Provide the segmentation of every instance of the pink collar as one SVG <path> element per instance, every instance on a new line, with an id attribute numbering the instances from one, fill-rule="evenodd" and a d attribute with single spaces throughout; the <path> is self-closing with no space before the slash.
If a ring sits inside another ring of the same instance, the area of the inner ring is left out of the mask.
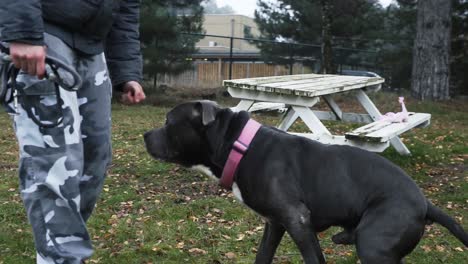
<path id="1" fill-rule="evenodd" d="M 223 170 L 222 175 L 220 179 L 220 185 L 225 188 L 231 189 L 234 181 L 234 177 L 238 166 L 241 160 L 248 149 L 251 142 L 261 126 L 261 124 L 250 118 L 249 120 L 243 129 L 238 139 L 234 143 Z"/>

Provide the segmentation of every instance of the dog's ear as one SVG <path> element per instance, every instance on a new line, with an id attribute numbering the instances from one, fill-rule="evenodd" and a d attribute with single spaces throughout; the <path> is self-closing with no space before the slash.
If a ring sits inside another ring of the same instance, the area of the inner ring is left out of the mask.
<path id="1" fill-rule="evenodd" d="M 198 101 L 195 106 L 196 111 L 201 115 L 202 123 L 205 126 L 214 121 L 217 113 L 220 108 L 219 107 L 215 102 L 206 100 L 204 101 Z"/>

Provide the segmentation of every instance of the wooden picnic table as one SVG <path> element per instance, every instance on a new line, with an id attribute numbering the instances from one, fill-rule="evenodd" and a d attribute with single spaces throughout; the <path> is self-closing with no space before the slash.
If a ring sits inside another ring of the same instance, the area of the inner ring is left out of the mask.
<path id="1" fill-rule="evenodd" d="M 410 113 L 408 122 L 400 123 L 393 123 L 386 121 L 378 121 L 382 114 L 368 96 L 366 92 L 379 90 L 384 79 L 378 76 L 372 77 L 336 75 L 306 74 L 295 75 L 268 77 L 241 79 L 224 81 L 223 83 L 232 97 L 242 99 L 235 109 L 248 111 L 258 102 L 273 104 L 284 104 L 286 110 L 278 128 L 282 130 L 287 131 L 297 119 L 301 118 L 312 133 L 292 133 L 328 144 L 350 145 L 377 152 L 381 152 L 391 145 L 401 154 L 406 155 L 411 153 L 398 136 L 403 133 L 415 127 L 429 126 L 431 115 L 424 113 Z M 350 92 L 362 106 L 368 114 L 344 113 L 331 96 L 341 93 Z M 320 120 L 336 120 L 348 122 L 367 123 L 366 125 L 343 135 L 333 135 Z M 326 102 L 331 111 L 315 111 L 310 109 L 322 99 Z"/>

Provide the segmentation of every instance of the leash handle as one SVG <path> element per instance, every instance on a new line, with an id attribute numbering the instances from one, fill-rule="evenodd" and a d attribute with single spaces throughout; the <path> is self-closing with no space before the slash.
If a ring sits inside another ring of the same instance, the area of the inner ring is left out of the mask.
<path id="1" fill-rule="evenodd" d="M 71 67 L 59 59 L 49 55 L 46 55 L 45 62 L 52 70 L 52 72 L 46 72 L 46 79 L 56 83 L 63 88 L 67 90 L 76 91 L 81 87 L 83 82 L 81 76 Z M 9 54 L 9 49 L 5 46 L 0 43 L 0 56 L 1 60 L 5 63 L 10 63 L 12 60 Z M 60 68 L 64 70 L 68 73 L 73 77 L 73 84 L 69 84 L 62 79 L 58 71 Z"/>
<path id="2" fill-rule="evenodd" d="M 5 53 L 0 53 L 0 59 L 1 59 L 3 63 L 11 63 L 12 61 L 12 59 L 10 55 Z M 58 78 L 55 74 L 51 72 L 47 72 L 47 69 L 45 73 L 45 78 L 51 81 L 55 82 L 59 79 Z"/>
<path id="3" fill-rule="evenodd" d="M 58 59 L 52 56 L 48 55 L 46 55 L 45 63 L 46 62 L 51 67 L 53 72 L 47 74 L 47 78 L 51 81 L 58 83 L 61 87 L 67 90 L 78 91 L 81 87 L 83 82 L 81 76 L 71 67 L 65 63 Z M 59 67 L 60 68 L 61 68 L 67 72 L 71 75 L 72 75 L 74 82 L 70 85 L 63 81 L 58 72 Z"/>
<path id="4" fill-rule="evenodd" d="M 62 116 L 56 121 L 50 124 L 41 122 L 33 112 L 33 108 L 27 107 L 24 109 L 35 124 L 41 129 L 53 128 L 59 126 L 63 121 L 63 112 L 62 107 L 63 103 L 60 96 L 60 87 L 61 87 L 67 90 L 74 91 L 78 90 L 82 84 L 82 79 L 74 69 L 57 58 L 47 55 L 45 59 L 46 68 L 50 68 L 50 71 L 46 70 L 46 78 L 54 84 L 57 103 L 56 105 L 57 111 L 62 113 Z M 26 94 L 21 85 L 17 85 L 16 79 L 20 70 L 13 65 L 7 46 L 0 42 L 0 101 L 6 106 L 14 100 L 17 105 L 17 95 L 26 95 Z M 73 84 L 69 85 L 59 74 L 59 69 L 62 69 L 73 77 Z M 12 91 L 9 99 L 7 96 L 8 91 Z M 23 100 L 29 100 L 27 96 L 23 96 Z M 14 109 L 11 113 L 15 113 Z"/>

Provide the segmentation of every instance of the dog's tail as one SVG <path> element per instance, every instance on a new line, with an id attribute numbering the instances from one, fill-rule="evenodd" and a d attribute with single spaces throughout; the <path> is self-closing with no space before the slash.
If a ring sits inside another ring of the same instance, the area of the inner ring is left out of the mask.
<path id="1" fill-rule="evenodd" d="M 431 202 L 427 201 L 428 205 L 428 208 L 426 216 L 427 220 L 433 221 L 438 223 L 445 227 L 457 238 L 467 247 L 468 247 L 468 235 L 461 225 L 456 222 L 455 220 L 440 209 L 432 204 Z"/>

